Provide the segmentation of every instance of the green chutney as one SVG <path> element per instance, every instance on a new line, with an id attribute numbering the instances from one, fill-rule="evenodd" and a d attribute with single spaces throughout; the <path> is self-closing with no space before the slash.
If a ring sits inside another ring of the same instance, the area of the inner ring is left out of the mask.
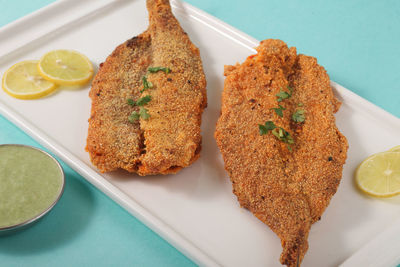
<path id="1" fill-rule="evenodd" d="M 41 214 L 50 208 L 57 200 L 63 189 L 64 179 L 63 171 L 55 160 L 46 154 L 32 147 L 17 145 L 0 145 L 0 228 L 13 226 L 27 222 Z"/>

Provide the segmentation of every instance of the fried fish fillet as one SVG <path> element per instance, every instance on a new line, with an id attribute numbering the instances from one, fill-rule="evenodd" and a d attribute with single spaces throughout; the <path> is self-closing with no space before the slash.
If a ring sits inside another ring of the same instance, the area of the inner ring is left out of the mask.
<path id="1" fill-rule="evenodd" d="M 333 94 L 328 75 L 322 66 L 318 65 L 315 58 L 303 55 L 297 55 L 294 47 L 288 48 L 284 42 L 279 40 L 265 40 L 260 43 L 256 55 L 250 56 L 244 63 L 225 67 L 226 78 L 223 91 L 221 116 L 218 121 L 215 136 L 224 160 L 225 166 L 233 185 L 233 191 L 236 195 L 241 206 L 249 210 L 258 218 L 267 225 L 280 237 L 283 250 L 280 261 L 287 266 L 297 266 L 302 260 L 308 248 L 307 240 L 311 225 L 319 220 L 339 185 L 348 147 L 346 139 L 336 127 L 334 113 L 338 110 L 340 103 Z M 263 125 L 266 121 L 272 121 L 276 126 L 281 127 L 289 133 L 295 143 L 281 141 L 271 132 L 261 136 L 259 129 L 259 124 Z M 304 122 L 295 122 L 291 116 L 299 110 L 303 110 Z M 287 98 L 278 102 L 278 95 L 282 91 L 287 92 Z M 281 118 L 273 108 L 279 108 L 283 113 Z"/>
<path id="2" fill-rule="evenodd" d="M 92 163 L 102 172 L 112 171 L 120 168 L 143 175 L 175 173 L 195 161 L 199 156 L 201 144 L 200 126 L 202 113 L 206 105 L 206 81 L 198 48 L 194 46 L 172 13 L 170 5 L 168 0 L 147 0 L 150 24 L 146 31 L 118 46 L 101 66 L 93 81 L 89 95 L 92 101 L 86 150 L 89 152 Z M 130 122 L 128 118 L 133 111 L 139 112 L 139 106 L 131 106 L 126 103 L 129 98 L 134 101 L 147 96 L 151 96 L 151 101 L 144 106 L 151 118 Z M 149 67 L 161 67 L 168 68 L 172 71 L 168 73 L 161 71 L 152 74 L 147 71 Z M 153 87 L 143 91 L 144 87 L 143 76 Z"/>

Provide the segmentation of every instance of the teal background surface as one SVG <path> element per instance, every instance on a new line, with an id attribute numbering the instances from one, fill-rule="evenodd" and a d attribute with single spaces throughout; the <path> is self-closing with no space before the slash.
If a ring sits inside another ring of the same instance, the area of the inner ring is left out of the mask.
<path id="1" fill-rule="evenodd" d="M 335 1 L 309 0 L 229 0 L 186 0 L 191 4 L 258 39 L 277 38 L 284 40 L 290 46 L 297 46 L 298 52 L 317 57 L 320 64 L 326 68 L 331 79 L 370 101 L 396 116 L 400 118 L 400 1 L 394 0 L 377 1 L 373 0 L 339 0 Z M 12 236 L 0 237 L 0 266 L 194 266 L 191 261 L 94 187 L 69 167 L 63 164 L 66 173 L 67 183 L 63 197 L 51 213 L 32 227 Z M 53 2 L 52 0 L 24 0 L 12 1 L 0 0 L 0 27 Z M 0 115 L 0 143 L 19 143 L 41 147 L 36 142 Z"/>

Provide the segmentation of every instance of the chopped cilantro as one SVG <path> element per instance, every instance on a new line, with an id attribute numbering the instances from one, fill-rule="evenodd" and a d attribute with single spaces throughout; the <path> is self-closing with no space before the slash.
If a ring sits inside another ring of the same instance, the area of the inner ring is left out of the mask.
<path id="1" fill-rule="evenodd" d="M 287 86 L 287 87 L 290 92 L 291 93 L 282 90 L 281 88 L 280 91 L 277 95 L 276 93 L 276 95 L 278 99 L 276 100 L 279 102 L 284 101 L 282 100 L 287 99 L 291 97 L 293 92 L 293 89 L 291 87 Z"/>
<path id="2" fill-rule="evenodd" d="M 150 118 L 150 114 L 148 114 L 148 110 L 145 108 L 141 106 L 139 112 L 141 118 L 145 120 L 149 119 Z"/>
<path id="3" fill-rule="evenodd" d="M 128 120 L 130 123 L 134 123 L 136 121 L 140 118 L 140 114 L 136 111 L 133 111 L 128 118 Z"/>
<path id="4" fill-rule="evenodd" d="M 258 127 L 259 125 L 259 131 L 260 135 L 264 135 L 268 133 L 268 131 L 264 125 L 259 124 Z"/>
<path id="5" fill-rule="evenodd" d="M 152 100 L 151 95 L 147 95 L 145 96 L 140 98 L 136 101 L 135 101 L 131 99 L 127 99 L 127 103 L 132 106 L 140 106 L 139 112 L 135 111 L 134 111 L 129 115 L 128 120 L 131 124 L 132 123 L 140 119 L 141 118 L 145 120 L 146 120 L 151 117 L 148 113 L 148 110 L 143 107 L 143 106 L 147 104 Z M 147 89 L 151 88 L 153 87 L 152 83 L 148 81 L 146 76 L 142 77 L 143 86 L 143 90 L 139 91 L 142 93 Z"/>
<path id="6" fill-rule="evenodd" d="M 143 86 L 143 90 L 140 91 L 141 93 L 146 90 L 153 87 L 153 84 L 149 81 L 148 81 L 146 76 L 143 76 L 142 78 Z"/>
<path id="7" fill-rule="evenodd" d="M 127 99 L 127 101 L 128 105 L 135 106 L 135 105 L 137 106 L 141 106 L 145 105 L 149 102 L 151 101 L 151 95 L 146 95 L 146 96 L 139 98 L 136 102 L 132 99 Z"/>
<path id="8" fill-rule="evenodd" d="M 162 71 L 166 73 L 167 74 L 171 72 L 171 69 L 167 67 L 149 67 L 148 70 L 150 73 L 155 73 L 159 71 Z"/>
<path id="9" fill-rule="evenodd" d="M 302 103 L 298 103 L 298 107 L 301 107 L 305 104 Z"/>
<path id="10" fill-rule="evenodd" d="M 268 133 L 270 131 L 276 128 L 276 126 L 272 121 L 268 121 L 264 123 L 266 124 L 264 125 L 259 124 L 259 131 L 260 135 L 264 135 Z"/>
<path id="11" fill-rule="evenodd" d="M 270 130 L 274 130 L 272 129 L 276 128 L 276 125 L 271 121 L 267 121 L 265 124 L 266 128 Z"/>
<path id="12" fill-rule="evenodd" d="M 265 135 L 269 133 L 271 131 L 272 134 L 279 140 L 287 144 L 288 150 L 292 152 L 291 144 L 294 144 L 294 141 L 289 132 L 288 132 L 284 129 L 281 127 L 276 126 L 273 121 L 268 121 L 263 125 L 259 124 L 259 131 L 260 135 Z"/>
<path id="13" fill-rule="evenodd" d="M 283 110 L 286 110 L 286 108 L 285 108 L 280 105 L 279 104 L 279 108 L 272 108 L 279 117 L 283 117 Z"/>
<path id="14" fill-rule="evenodd" d="M 297 109 L 294 114 L 293 112 L 292 119 L 292 120 L 296 122 L 304 122 L 305 118 L 305 114 L 304 116 L 305 111 L 302 109 Z"/>
<path id="15" fill-rule="evenodd" d="M 147 103 L 151 101 L 151 95 L 147 95 L 145 96 L 140 98 L 136 101 L 136 105 L 138 106 L 142 106 L 147 104 Z"/>
<path id="16" fill-rule="evenodd" d="M 278 97 L 277 101 L 280 102 L 285 99 L 289 98 L 290 96 L 290 94 L 282 90 L 277 94 L 275 95 Z"/>
<path id="17" fill-rule="evenodd" d="M 272 134 L 280 140 L 284 142 L 285 143 L 289 144 L 293 144 L 294 142 L 294 141 L 289 132 L 288 132 L 281 127 L 278 127 L 272 130 Z"/>
<path id="18" fill-rule="evenodd" d="M 135 105 L 135 101 L 133 99 L 129 98 L 128 100 L 127 98 L 127 104 L 133 106 Z"/>
<path id="19" fill-rule="evenodd" d="M 282 128 L 275 128 L 272 132 L 273 135 L 279 139 L 281 139 L 283 137 L 283 133 Z"/>
<path id="20" fill-rule="evenodd" d="M 135 111 L 132 112 L 128 118 L 128 121 L 131 123 L 133 123 L 141 118 L 145 120 L 149 119 L 150 118 L 150 114 L 148 114 L 148 110 L 141 106 L 140 107 L 139 112 Z"/>
<path id="21" fill-rule="evenodd" d="M 294 141 L 289 132 L 288 132 L 281 127 L 277 128 L 276 127 L 273 131 L 272 129 L 272 134 L 279 140 L 287 144 L 287 147 L 289 151 L 292 151 L 291 144 L 294 144 Z"/>

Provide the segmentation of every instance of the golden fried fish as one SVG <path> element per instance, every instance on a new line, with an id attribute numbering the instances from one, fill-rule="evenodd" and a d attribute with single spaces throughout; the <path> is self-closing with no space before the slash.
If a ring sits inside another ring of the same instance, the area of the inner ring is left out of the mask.
<path id="1" fill-rule="evenodd" d="M 199 156 L 201 145 L 200 125 L 202 112 L 206 106 L 206 81 L 198 48 L 194 46 L 172 13 L 169 0 L 147 0 L 150 24 L 146 31 L 118 46 L 101 66 L 93 81 L 89 95 L 92 101 L 92 106 L 86 148 L 94 165 L 102 172 L 112 171 L 120 168 L 143 175 L 175 173 L 194 162 Z"/>
<path id="2" fill-rule="evenodd" d="M 215 136 L 224 160 L 225 166 L 233 185 L 233 191 L 236 195 L 241 206 L 249 210 L 258 218 L 267 225 L 280 237 L 283 249 L 280 260 L 282 264 L 289 266 L 299 266 L 308 248 L 307 240 L 311 225 L 320 219 L 340 183 L 348 146 L 346 139 L 336 127 L 334 113 L 338 110 L 340 103 L 333 94 L 327 73 L 317 62 L 315 58 L 303 55 L 297 55 L 294 47 L 289 49 L 285 43 L 279 40 L 265 40 L 260 43 L 256 55 L 250 56 L 244 63 L 233 66 L 226 66 L 221 115 L 218 121 Z"/>

